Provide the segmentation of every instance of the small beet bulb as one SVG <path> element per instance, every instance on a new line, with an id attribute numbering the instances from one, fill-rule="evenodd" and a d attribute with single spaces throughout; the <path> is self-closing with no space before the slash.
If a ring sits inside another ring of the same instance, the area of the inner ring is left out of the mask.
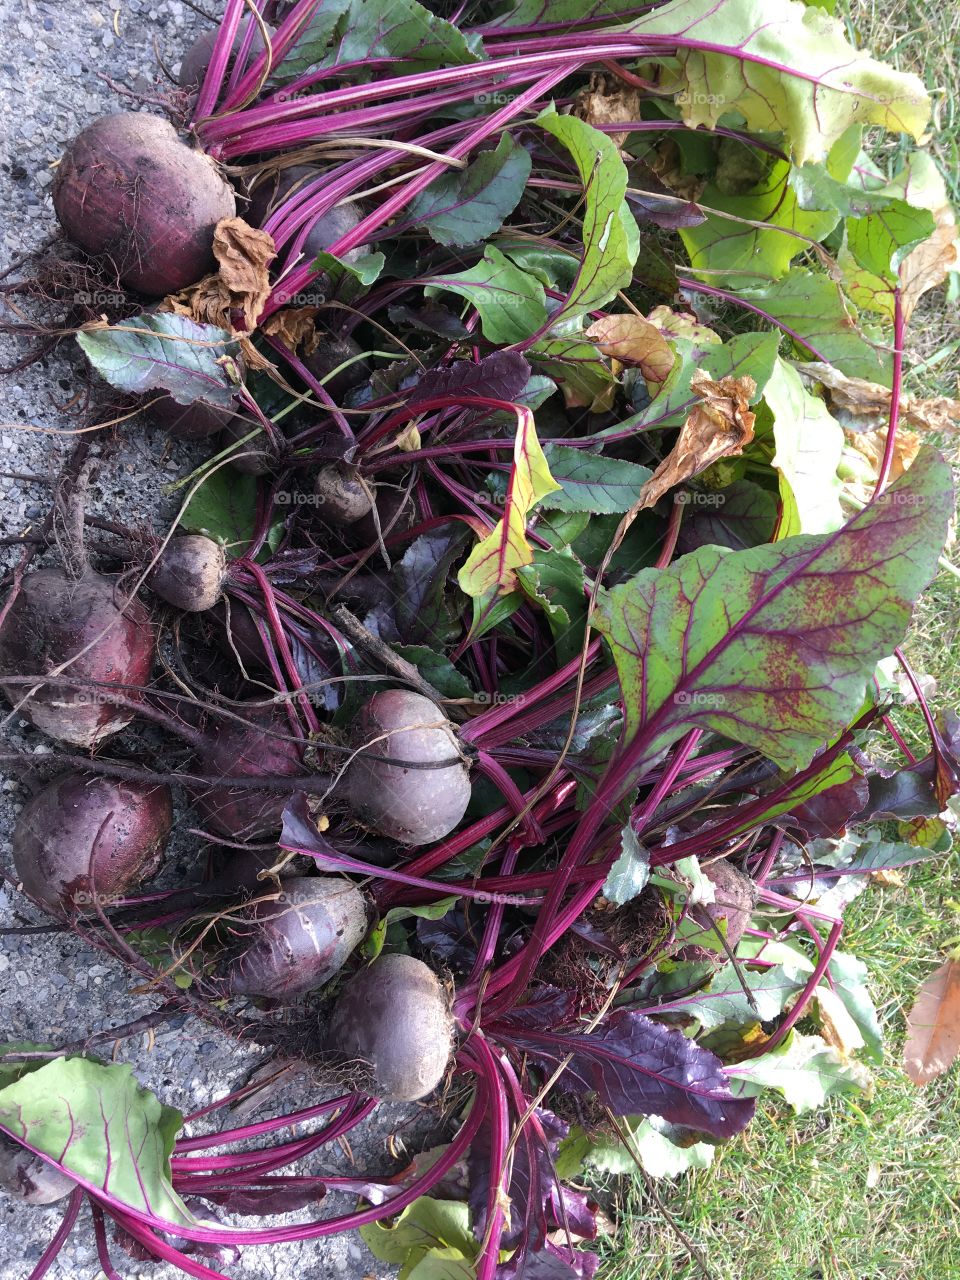
<path id="1" fill-rule="evenodd" d="M 324 170 L 316 166 L 297 165 L 288 167 L 263 178 L 253 188 L 248 220 L 255 226 L 262 227 L 272 213 L 288 202 L 292 204 L 308 186 L 323 178 Z M 360 216 L 354 204 L 343 204 L 327 210 L 316 218 L 306 236 L 301 251 L 304 260 L 311 261 L 359 224 Z M 362 244 L 343 255 L 343 261 L 353 263 L 370 252 L 370 245 Z M 299 227 L 292 240 L 298 238 Z"/>
<path id="2" fill-rule="evenodd" d="M 301 747 L 290 739 L 291 727 L 286 717 L 256 709 L 249 716 L 254 725 L 224 721 L 212 731 L 201 755 L 203 773 L 213 776 L 263 778 L 292 777 L 302 773 Z M 282 826 L 282 813 L 291 793 L 284 791 L 212 786 L 194 792 L 193 802 L 205 825 L 228 839 L 248 841 L 278 833 Z"/>
<path id="3" fill-rule="evenodd" d="M 90 681 L 89 690 L 43 685 L 20 706 L 31 687 L 28 683 L 4 685 L 6 697 L 34 726 L 62 741 L 89 748 L 129 724 L 135 712 L 111 703 L 106 684 L 129 686 L 118 691 L 127 698 L 136 699 L 136 689 L 148 683 L 153 663 L 154 639 L 148 610 L 136 599 L 121 610 L 116 580 L 88 571 L 76 580 L 59 568 L 45 568 L 26 576 L 0 631 L 0 677 L 27 677 L 47 675 L 69 662 L 62 674 L 71 681 Z"/>
<path id="4" fill-rule="evenodd" d="M 59 165 L 53 188 L 53 202 L 60 225 L 72 240 L 93 254 L 109 256 L 124 284 L 146 295 L 161 297 L 189 286 L 214 269 L 212 246 L 217 222 L 236 215 L 236 197 L 211 158 L 183 143 L 169 122 L 149 114 L 126 112 L 103 117 L 84 129 L 69 145 Z"/>
<path id="5" fill-rule="evenodd" d="M 188 534 L 173 538 L 164 549 L 147 580 L 149 587 L 165 602 L 187 612 L 202 612 L 213 607 L 220 600 L 226 571 L 226 558 L 223 545 L 208 537 L 197 534 Z"/>
<path id="6" fill-rule="evenodd" d="M 349 981 L 336 1003 L 328 1034 L 329 1048 L 343 1060 L 364 1062 L 373 1072 L 372 1092 L 389 1101 L 416 1101 L 433 1091 L 444 1077 L 452 1049 L 453 1026 L 445 994 L 434 972 L 426 965 L 410 955 L 390 954 L 383 955 Z"/>
<path id="7" fill-rule="evenodd" d="M 76 1185 L 68 1176 L 18 1142 L 4 1134 L 0 1133 L 0 1191 L 29 1205 L 42 1206 L 55 1203 L 71 1193 Z"/>
<path id="8" fill-rule="evenodd" d="M 374 832 L 408 845 L 420 845 L 439 840 L 455 828 L 463 816 L 472 794 L 468 770 L 462 761 L 455 729 L 430 699 L 407 690 L 391 689 L 376 693 L 361 707 L 353 733 L 354 745 L 362 749 L 349 766 L 345 782 L 347 801 L 356 817 Z M 421 769 L 383 762 L 385 758 L 418 764 L 451 761 L 447 767 Z"/>
<path id="9" fill-rule="evenodd" d="M 340 970 L 366 933 L 366 907 L 360 891 L 349 881 L 333 876 L 293 877 L 281 881 L 278 901 L 256 903 L 250 910 L 252 929 L 249 939 L 242 943 L 229 964 L 226 977 L 228 990 L 235 995 L 260 996 L 281 1000 L 299 997 L 323 985 Z M 270 885 L 260 885 L 261 892 L 267 892 Z"/>
<path id="10" fill-rule="evenodd" d="M 172 798 L 168 786 L 136 783 L 69 773 L 54 780 L 29 800 L 18 817 L 13 836 L 13 855 L 17 875 L 25 890 L 35 901 L 58 912 L 89 907 L 96 901 L 104 907 L 156 873 L 172 826 Z"/>

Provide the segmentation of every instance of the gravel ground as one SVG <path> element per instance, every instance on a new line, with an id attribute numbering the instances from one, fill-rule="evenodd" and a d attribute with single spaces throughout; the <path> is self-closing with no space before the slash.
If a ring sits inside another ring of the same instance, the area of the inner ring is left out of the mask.
<path id="1" fill-rule="evenodd" d="M 0 267 L 36 247 L 56 229 L 49 194 L 53 169 L 66 141 L 96 117 L 128 106 L 97 76 L 100 71 L 126 86 L 149 94 L 157 79 L 156 49 L 172 68 L 192 36 L 207 24 L 179 0 L 0 0 L 0 28 L 3 34 L 0 92 L 0 189 L 7 214 L 0 227 Z M 151 1010 L 152 1003 L 128 995 L 130 982 L 117 965 L 70 937 L 6 935 L 0 941 L 0 1037 L 65 1043 Z M 20 534 L 46 511 L 50 488 L 16 475 L 50 479 L 67 442 L 36 430 L 71 428 L 78 416 L 62 409 L 80 387 L 80 365 L 65 342 L 60 353 L 0 383 L 0 534 Z M 260 1058 L 194 1020 L 161 1029 L 152 1048 L 144 1041 L 122 1041 L 116 1056 L 132 1063 L 140 1079 L 170 1104 L 191 1111 L 243 1083 Z M 112 442 L 97 443 L 103 457 L 88 507 L 123 524 L 161 518 L 171 510 L 160 486 L 189 469 L 190 455 L 132 422 Z M 393 1274 L 351 1234 L 314 1243 L 246 1250 L 233 1275 L 285 1279 L 296 1276 L 354 1278 Z M 26 1208 L 0 1196 L 0 1275 L 3 1280 L 26 1280 L 60 1221 L 61 1210 Z M 82 1219 L 53 1274 L 86 1279 L 100 1275 L 90 1225 Z M 0 782 L 0 865 L 9 870 L 11 829 L 27 792 L 18 778 Z M 351 1142 L 357 1169 L 392 1170 L 385 1143 L 387 1122 Z M 126 1280 L 165 1280 L 176 1273 L 165 1266 L 134 1263 L 118 1250 L 113 1260 Z M 0 889 L 0 925 L 21 925 L 37 918 L 21 896 Z M 50 750 L 49 742 L 21 723 L 6 727 L 3 743 L 39 753 Z M 289 1086 L 283 1100 L 289 1111 L 316 1099 L 303 1082 Z M 181 837 L 174 845 L 174 861 L 184 865 L 196 856 L 195 843 Z M 0 352 L 0 364 L 9 365 L 23 352 L 7 342 Z M 11 568 L 20 552 L 0 551 L 0 565 Z"/>

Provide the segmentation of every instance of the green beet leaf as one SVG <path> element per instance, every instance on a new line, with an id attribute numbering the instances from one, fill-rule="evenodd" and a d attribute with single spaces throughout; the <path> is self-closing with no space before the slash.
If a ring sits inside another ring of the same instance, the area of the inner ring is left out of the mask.
<path id="1" fill-rule="evenodd" d="M 920 138 L 930 115 L 930 102 L 919 77 L 894 70 L 855 49 L 847 42 L 844 24 L 817 8 L 805 8 L 791 0 L 723 0 L 705 7 L 701 0 L 673 0 L 630 24 L 630 29 L 640 35 L 683 36 L 679 48 L 666 40 L 670 58 L 664 60 L 661 85 L 674 91 L 685 122 L 691 127 L 714 127 L 723 117 L 736 112 L 751 131 L 785 133 L 797 164 L 820 160 L 852 124 L 873 124 Z"/>
<path id="2" fill-rule="evenodd" d="M 648 468 L 620 459 L 608 458 L 582 449 L 546 444 L 544 450 L 551 473 L 561 489 L 547 495 L 541 502 L 543 508 L 567 513 L 620 514 L 627 512 L 636 504 L 641 489 L 652 474 Z"/>
<path id="3" fill-rule="evenodd" d="M 412 201 L 408 213 L 415 225 L 425 228 L 433 240 L 443 245 L 460 247 L 484 242 L 499 230 L 505 218 L 513 212 L 522 197 L 531 168 L 530 155 L 504 132 L 496 149 L 484 152 L 463 171 L 451 170 L 434 181 Z"/>
<path id="4" fill-rule="evenodd" d="M 180 405 L 199 401 L 223 409 L 236 409 L 235 395 L 239 381 L 236 359 L 239 344 L 226 331 L 214 326 L 198 324 L 185 317 L 167 313 L 141 315 L 113 325 L 82 330 L 77 335 L 77 341 L 92 365 L 109 384 L 132 395 L 167 391 Z"/>
<path id="5" fill-rule="evenodd" d="M 872 1091 L 872 1078 L 868 1069 L 859 1063 L 842 1061 L 838 1051 L 830 1046 L 818 1035 L 805 1035 L 792 1031 L 776 1049 L 726 1070 L 734 1092 L 738 1092 L 736 1081 L 740 1081 L 741 1096 L 755 1096 L 767 1088 L 777 1090 L 797 1114 L 821 1107 L 830 1096 Z"/>
<path id="6" fill-rule="evenodd" d="M 196 1225 L 193 1217 L 172 1187 L 169 1160 L 182 1122 L 180 1113 L 166 1106 L 137 1082 L 129 1064 L 105 1064 L 84 1058 L 57 1058 L 0 1090 L 0 1128 L 56 1162 L 58 1166 L 117 1205 L 156 1217 L 172 1225 Z"/>
<path id="7" fill-rule="evenodd" d="M 691 727 L 707 728 L 759 750 L 787 770 L 805 768 L 822 745 L 836 736 L 860 708 L 874 664 L 901 641 L 917 596 L 933 576 L 952 510 L 953 494 L 950 469 L 934 448 L 923 448 L 909 471 L 878 499 L 834 533 L 800 536 L 738 553 L 705 546 L 660 571 L 645 569 L 630 581 L 601 594 L 596 625 L 612 646 L 626 712 L 623 745 L 642 735 L 643 759 L 651 758 Z"/>
<path id="8" fill-rule="evenodd" d="M 511 345 L 531 336 L 548 322 L 543 286 L 537 278 L 517 266 L 493 245 L 487 245 L 482 260 L 463 272 L 430 277 L 425 282 L 424 294 L 430 298 L 441 292 L 452 292 L 462 297 L 479 311 L 484 337 L 499 345 Z"/>

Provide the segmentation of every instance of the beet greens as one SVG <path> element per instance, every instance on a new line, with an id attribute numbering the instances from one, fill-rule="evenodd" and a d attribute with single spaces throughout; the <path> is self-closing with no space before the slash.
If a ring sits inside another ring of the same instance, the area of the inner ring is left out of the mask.
<path id="1" fill-rule="evenodd" d="M 0 624 L 3 691 L 42 730 L 86 748 L 141 715 L 165 735 L 160 756 L 123 737 L 90 758 L 58 757 L 87 792 L 165 796 L 178 784 L 218 859 L 190 885 L 143 892 L 150 858 L 135 855 L 92 914 L 63 909 L 100 882 L 93 833 L 52 911 L 89 942 L 157 984 L 157 1022 L 185 1011 L 310 1069 L 322 1099 L 294 1113 L 207 1132 L 208 1117 L 256 1089 L 243 1089 L 184 1119 L 138 1085 L 125 1066 L 15 1043 L 0 1057 L 0 1128 L 58 1191 L 75 1187 L 39 1280 L 88 1201 L 105 1274 L 112 1244 L 199 1277 L 220 1277 L 242 1248 L 356 1229 L 384 1261 L 447 1265 L 478 1280 L 593 1276 L 599 1208 L 574 1187 L 598 1150 L 655 1171 L 692 1167 L 750 1124 L 762 1088 L 777 1088 L 798 1109 L 865 1088 L 883 1046 L 861 963 L 839 949 L 843 904 L 870 874 L 942 853 L 960 783 L 956 724 L 936 722 L 899 648 L 918 597 L 936 572 L 954 505 L 950 467 L 901 426 L 904 332 L 919 297 L 947 276 L 954 228 L 941 176 L 922 150 L 889 172 L 869 153 L 870 125 L 919 139 L 930 115 L 922 84 L 850 48 L 839 21 L 789 0 L 594 5 L 558 0 L 461 6 L 450 20 L 413 0 L 392 3 L 389 27 L 369 0 L 226 1 L 220 25 L 187 55 L 170 111 L 191 147 L 153 116 L 176 160 L 210 177 L 215 210 L 180 228 L 177 262 L 132 263 L 137 242 L 83 244 L 111 258 L 126 286 L 163 301 L 84 325 L 77 340 L 94 369 L 164 429 L 201 444 L 174 537 L 113 530 L 105 571 L 132 570 L 114 637 L 148 626 L 136 589 L 153 590 L 164 668 L 152 669 L 152 643 L 103 668 L 56 616 L 25 643 L 13 623 L 41 610 L 41 569 L 24 579 Z M 429 1162 L 351 1178 L 322 1173 L 321 1152 L 375 1112 L 380 1098 L 445 1105 L 446 1141 Z M 917 761 L 892 726 L 891 654 L 917 689 L 932 749 Z M 97 126 L 73 143 L 56 194 L 64 230 L 80 236 L 72 214 Z M 41 710 L 92 688 L 98 697 L 68 733 Z M 853 1041 L 796 1029 L 839 1003 Z M 16 872 L 38 900 L 36 835 L 19 841 Z M 313 1220 L 268 1228 L 220 1221 L 307 1209 Z M 356 1194 L 356 1208 L 325 1215 L 326 1193 Z M 879 763 L 891 734 L 904 768 Z"/>

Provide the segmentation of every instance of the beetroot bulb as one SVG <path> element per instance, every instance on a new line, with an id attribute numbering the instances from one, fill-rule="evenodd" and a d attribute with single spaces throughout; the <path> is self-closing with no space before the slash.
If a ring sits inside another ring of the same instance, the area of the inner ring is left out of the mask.
<path id="1" fill-rule="evenodd" d="M 82 131 L 68 146 L 58 168 L 53 188 L 53 202 L 59 222 L 71 240 L 91 253 L 110 257 L 123 284 L 148 296 L 161 297 L 193 284 L 214 269 L 213 236 L 218 221 L 236 215 L 236 197 L 211 158 L 183 142 L 168 122 L 150 114 L 125 112 L 100 118 Z"/>

